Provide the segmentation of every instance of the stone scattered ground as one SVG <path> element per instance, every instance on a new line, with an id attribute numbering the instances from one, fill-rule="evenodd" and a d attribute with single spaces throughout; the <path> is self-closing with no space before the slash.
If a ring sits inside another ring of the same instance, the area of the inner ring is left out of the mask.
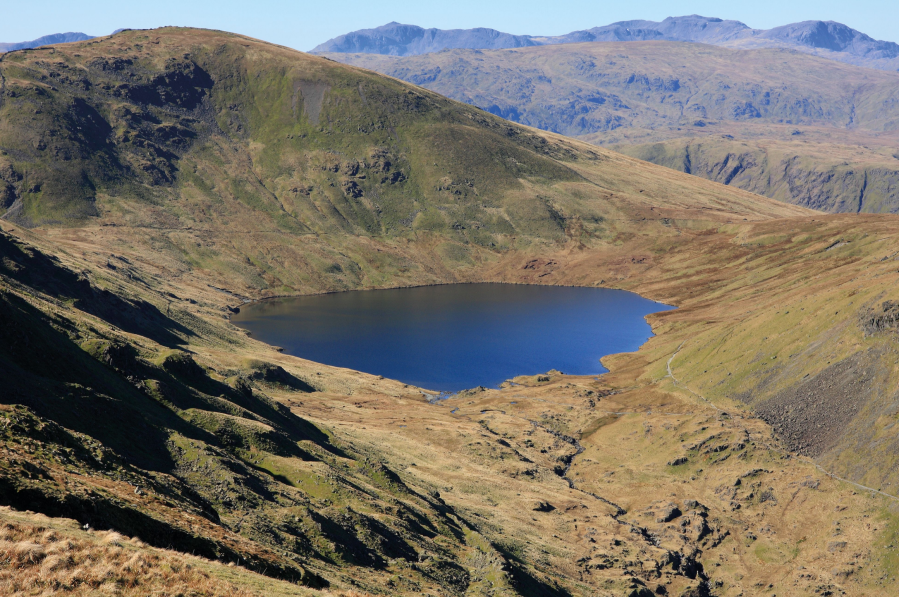
<path id="1" fill-rule="evenodd" d="M 817 457 L 836 445 L 841 437 L 848 430 L 848 425 L 871 400 L 874 394 L 884 392 L 883 379 L 890 370 L 884 368 L 881 354 L 867 352 L 856 354 L 842 361 L 833 364 L 794 388 L 781 392 L 757 406 L 755 410 L 759 417 L 768 422 L 790 450 L 802 455 Z"/>
<path id="2" fill-rule="evenodd" d="M 368 523 L 352 514 L 362 547 L 382 523 L 415 548 L 413 555 L 383 542 L 375 551 L 398 549 L 377 576 L 391 591 L 438 594 L 455 586 L 472 594 L 521 592 L 525 586 L 576 594 L 658 593 L 735 595 L 765 592 L 795 594 L 891 594 L 897 567 L 891 547 L 898 540 L 894 500 L 833 479 L 807 459 L 793 455 L 768 424 L 719 382 L 737 377 L 760 388 L 754 395 L 781 391 L 779 358 L 742 359 L 760 349 L 782 354 L 770 337 L 752 345 L 739 335 L 746 316 L 708 326 L 719 303 L 707 303 L 690 278 L 666 279 L 665 268 L 680 271 L 689 255 L 672 253 L 653 266 L 660 273 L 621 280 L 684 289 L 680 309 L 649 317 L 658 334 L 637 353 L 607 358 L 610 373 L 598 378 L 567 376 L 557 371 L 516 379 L 499 390 L 479 389 L 433 405 L 418 388 L 292 358 L 250 339 L 228 324 L 222 309 L 231 297 L 212 290 L 196 295 L 198 321 L 208 322 L 190 344 L 196 364 L 166 356 L 153 361 L 196 388 L 231 371 L 233 387 L 274 400 L 327 435 L 344 457 L 281 456 L 269 439 L 235 455 L 270 475 L 267 486 L 283 499 L 301 499 L 308 532 L 328 517 L 367 512 Z M 162 478 L 152 482 L 140 469 L 72 474 L 87 462 L 79 452 L 68 452 L 66 469 L 40 455 L 50 449 L 11 436 L 6 446 L 10 471 L 32 487 L 49 489 L 47 478 L 69 477 L 70 492 L 85 491 L 171 520 L 189 532 L 216 538 L 234 552 L 281 560 L 269 539 L 241 521 L 240 488 L 203 482 L 226 454 L 211 445 L 189 452 L 177 473 L 230 514 L 216 522 L 201 511 L 166 515 L 167 508 L 179 506 Z M 379 591 L 371 569 L 347 559 L 337 567 L 309 552 L 297 562 L 339 590 Z M 445 515 L 463 533 L 465 548 L 422 543 L 412 519 L 435 524 Z M 800 250 L 808 255 L 835 255 L 853 244 L 829 251 L 831 225 L 844 238 L 854 238 L 839 220 L 830 224 L 806 223 L 814 234 Z M 141 373 L 127 351 L 89 348 L 104 367 Z M 777 330 L 812 333 L 810 326 L 784 327 L 779 317 L 786 310 L 807 308 L 770 297 L 776 309 L 754 303 Z M 742 228 L 737 250 L 783 252 L 784 248 L 753 243 L 772 234 L 767 223 L 754 233 Z M 552 257 L 568 275 L 579 275 L 595 256 L 577 253 Z M 695 255 L 724 254 L 734 237 L 699 236 L 696 240 L 719 248 L 698 247 Z M 253 525 L 284 524 L 283 514 L 272 503 L 253 515 Z M 734 341 L 741 347 L 732 364 L 722 365 L 701 351 L 711 343 L 722 356 Z M 874 349 L 845 356 L 857 368 L 888 353 Z M 838 382 L 849 367 L 840 364 L 806 377 Z M 524 258 L 505 274 L 523 281 L 537 274 Z M 880 289 L 882 274 L 868 269 L 847 302 L 854 301 L 869 279 Z M 850 337 L 866 338 L 855 315 L 839 330 Z M 320 546 L 351 539 L 324 526 Z M 828 446 L 842 451 L 861 436 L 842 434 Z M 339 464 L 348 455 L 368 476 L 366 481 Z M 852 262 L 837 254 L 820 267 L 852 268 Z M 727 291 L 727 313 L 742 301 L 740 287 Z M 72 317 L 64 306 L 43 305 L 57 317 Z M 867 336 L 872 346 L 889 346 L 890 336 Z M 38 244 L 57 242 L 42 235 L 20 231 Z M 115 273 L 109 279 L 134 287 L 126 274 Z M 619 273 L 647 266 L 627 260 Z M 833 334 L 834 325 L 822 322 L 822 334 Z M 819 292 L 831 292 L 835 285 L 824 281 Z M 14 410 L 19 427 L 29 419 Z M 189 295 L 184 288 L 170 287 L 173 294 Z M 839 339 L 831 338 L 827 349 L 839 348 Z M 138 347 L 145 351 L 153 342 L 144 338 Z M 320 448 L 302 443 L 310 456 Z"/>
<path id="3" fill-rule="evenodd" d="M 174 28 L 89 42 L 70 63 L 85 64 L 100 54 L 133 61 L 54 69 L 60 111 L 73 99 L 105 106 L 123 68 L 177 93 L 154 117 L 174 118 L 206 144 L 163 152 L 140 176 L 163 176 L 174 163 L 185 178 L 141 199 L 104 192 L 66 204 L 54 190 L 13 181 L 12 217 L 0 221 L 0 359 L 6 391 L 0 414 L 0 492 L 11 541 L 41 544 L 7 552 L 19 590 L 47 590 L 34 570 L 52 549 L 37 529 L 63 519 L 73 545 L 58 556 L 109 565 L 78 577 L 109 590 L 207 585 L 176 559 L 230 581 L 248 591 L 275 595 L 286 582 L 297 590 L 422 595 L 894 595 L 899 572 L 895 405 L 888 389 L 899 386 L 894 330 L 866 330 L 865 315 L 896 298 L 898 219 L 889 216 L 823 215 L 697 179 L 571 140 L 517 127 L 392 81 L 238 36 Z M 647 317 L 656 333 L 638 352 L 605 358 L 610 373 L 595 379 L 550 372 L 432 404 L 425 389 L 294 358 L 252 339 L 227 320 L 244 298 L 463 281 L 621 287 L 679 308 Z M 227 56 L 257 73 L 239 91 L 213 87 L 215 103 L 187 81 L 206 81 L 184 61 L 185 43 L 226 48 L 199 61 L 231 71 Z M 0 110 L 24 110 L 45 92 L 40 75 L 65 58 L 43 49 L 23 56 Z M 303 111 L 289 102 L 300 88 L 262 94 L 274 63 L 332 79 L 333 103 L 308 85 Z M 37 126 L 8 132 L 23 152 L 73 152 L 86 137 L 29 138 Z M 245 107 L 256 92 L 260 103 L 277 98 L 297 129 L 265 128 Z M 141 573 L 126 569 L 115 547 L 92 549 L 112 530 L 123 548 L 161 559 Z M 364 129 L 397 140 L 374 116 L 396 119 L 407 153 L 366 146 Z M 107 154 L 139 167 L 144 156 L 128 133 Z M 136 121 L 123 112 L 120 132 L 164 134 L 150 118 Z M 822 444 L 797 431 L 791 420 L 823 425 Z M 234 182 L 249 173 L 267 182 L 250 190 Z M 820 451 L 811 458 L 790 452 L 794 440 Z M 413 184 L 424 188 L 420 208 L 407 204 Z M 483 154 L 451 154 L 466 139 Z M 156 40 L 175 61 L 154 63 Z M 290 173 L 314 173 L 312 192 Z M 272 161 L 266 147 L 282 148 L 288 162 Z M 60 166 L 74 171 L 98 164 L 69 161 Z M 62 582 L 64 566 L 39 577 Z M 338 137 L 347 143 L 345 157 L 331 151 Z M 823 410 L 811 396 L 820 389 L 829 397 Z M 78 83 L 89 74 L 111 90 Z M 52 518 L 23 522 L 25 509 Z M 320 142 L 308 159 L 296 148 Z M 796 397 L 793 414 L 782 409 L 786 396 Z M 757 416 L 768 404 L 775 426 Z M 223 132 L 205 136 L 214 119 Z"/>

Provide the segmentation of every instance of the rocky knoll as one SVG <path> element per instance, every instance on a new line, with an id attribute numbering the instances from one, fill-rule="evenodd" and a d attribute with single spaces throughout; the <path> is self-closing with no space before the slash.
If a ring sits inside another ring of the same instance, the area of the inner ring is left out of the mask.
<path id="1" fill-rule="evenodd" d="M 893 301 L 883 301 L 879 306 L 870 308 L 861 315 L 860 322 L 866 334 L 871 335 L 889 332 L 895 332 L 899 327 L 899 304 Z"/>

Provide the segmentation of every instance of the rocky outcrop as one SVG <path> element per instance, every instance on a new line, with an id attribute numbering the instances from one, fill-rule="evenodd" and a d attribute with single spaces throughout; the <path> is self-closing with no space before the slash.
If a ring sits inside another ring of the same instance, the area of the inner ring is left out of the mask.
<path id="1" fill-rule="evenodd" d="M 872 213 L 899 213 L 899 159 L 869 154 L 865 163 L 842 159 L 847 151 L 846 147 L 818 145 L 812 148 L 762 141 L 758 142 L 713 138 L 698 139 L 677 139 L 662 143 L 615 147 L 621 152 L 653 163 L 786 202 L 827 212 Z"/>
<path id="2" fill-rule="evenodd" d="M 870 308 L 863 313 L 860 318 L 860 324 L 867 336 L 889 331 L 896 332 L 899 328 L 899 303 L 887 300 L 883 302 L 880 306 Z"/>

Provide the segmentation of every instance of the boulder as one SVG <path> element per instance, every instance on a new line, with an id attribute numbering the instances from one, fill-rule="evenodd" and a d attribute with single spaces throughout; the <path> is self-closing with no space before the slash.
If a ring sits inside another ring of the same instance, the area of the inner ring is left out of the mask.
<path id="1" fill-rule="evenodd" d="M 681 510 L 674 504 L 670 503 L 660 510 L 656 522 L 663 523 L 669 522 L 681 516 L 682 514 Z"/>
<path id="2" fill-rule="evenodd" d="M 544 501 L 537 501 L 533 504 L 532 509 L 533 511 L 542 512 L 550 512 L 556 509 L 555 507 L 548 502 Z"/>

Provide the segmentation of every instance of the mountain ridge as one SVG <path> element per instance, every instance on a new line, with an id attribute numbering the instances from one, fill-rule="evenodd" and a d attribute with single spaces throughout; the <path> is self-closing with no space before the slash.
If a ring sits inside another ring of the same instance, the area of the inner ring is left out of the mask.
<path id="1" fill-rule="evenodd" d="M 351 32 L 319 45 L 313 52 L 328 51 L 320 48 L 329 47 L 345 48 L 349 51 L 393 55 L 423 54 L 450 48 L 467 48 L 471 47 L 496 48 L 522 47 L 537 44 L 531 41 L 529 36 L 514 35 L 487 28 L 444 30 L 433 28 L 426 29 L 416 26 L 391 22 L 384 26 Z M 400 47 L 407 48 L 406 52 L 400 52 Z"/>
<path id="2" fill-rule="evenodd" d="M 734 596 L 765 587 L 778 594 L 893 595 L 899 565 L 891 548 L 898 542 L 895 402 L 870 391 L 860 395 L 866 409 L 817 410 L 855 390 L 860 370 L 877 373 L 877 388 L 896 389 L 893 309 L 884 292 L 899 280 L 892 256 L 899 220 L 885 216 L 825 215 L 639 161 L 604 148 L 519 125 L 399 80 L 234 34 L 167 27 L 1 56 L 0 207 L 0 366 L 6 383 L 0 403 L 0 503 L 29 514 L 1 508 L 3 571 L 0 594 L 58 590 L 144 595 L 165 584 L 172 594 L 224 594 L 231 586 L 205 591 L 198 572 L 259 571 L 229 577 L 257 594 L 273 595 L 267 576 L 308 585 L 293 592 L 308 595 L 429 595 L 460 597 Z M 502 385 L 431 403 L 424 388 L 291 357 L 250 337 L 228 321 L 244 300 L 286 295 L 472 281 L 623 288 L 680 308 L 647 317 L 656 334 L 637 352 L 603 358 L 611 373 L 602 376 L 522 375 Z M 799 426 L 807 420 L 827 432 L 807 446 Z M 861 491 L 815 467 L 819 461 L 831 472 L 883 492 Z M 781 406 L 800 389 L 799 419 Z M 789 453 L 772 429 L 805 454 Z"/>
<path id="3" fill-rule="evenodd" d="M 67 33 L 61 33 L 46 35 L 30 41 L 11 43 L 0 43 L 0 53 L 24 49 L 30 49 L 46 45 L 90 40 L 96 37 L 79 32 L 69 32 Z"/>
<path id="4" fill-rule="evenodd" d="M 507 119 L 629 152 L 622 146 L 660 143 L 685 137 L 719 138 L 711 164 L 736 161 L 730 150 L 723 152 L 723 139 L 754 141 L 767 136 L 789 141 L 791 155 L 778 153 L 775 164 L 788 163 L 791 182 L 777 191 L 760 176 L 744 189 L 829 211 L 861 206 L 863 210 L 892 212 L 899 208 L 899 188 L 895 183 L 895 148 L 885 153 L 899 131 L 899 73 L 861 68 L 784 48 L 732 49 L 694 42 L 649 41 L 565 44 L 501 50 L 450 50 L 417 56 L 399 57 L 370 54 L 325 54 L 333 59 L 382 72 L 479 107 Z M 822 162 L 834 165 L 839 172 L 811 167 L 811 156 L 823 153 L 815 149 L 815 139 L 834 149 Z M 882 190 L 868 201 L 848 201 L 845 196 L 871 193 Z M 749 184 L 747 178 L 726 174 L 714 180 Z M 663 154 L 651 149 L 630 155 L 655 159 Z M 858 151 L 865 153 L 866 171 L 856 163 Z M 829 201 L 821 189 L 837 189 Z M 837 147 L 858 144 L 857 152 Z M 692 170 L 697 174 L 716 169 L 712 167 Z M 872 177 L 863 189 L 866 172 Z M 842 179 L 846 169 L 853 174 Z"/>
<path id="5" fill-rule="evenodd" d="M 693 15 L 678 17 L 669 17 L 660 22 L 640 20 L 623 21 L 557 36 L 515 35 L 491 29 L 445 30 L 392 23 L 375 28 L 355 31 L 324 42 L 313 49 L 313 53 L 375 53 L 398 56 L 410 56 L 450 49 L 493 49 L 588 42 L 641 41 L 659 40 L 703 43 L 725 47 L 748 48 L 778 47 L 792 49 L 839 61 L 884 70 L 899 70 L 899 43 L 876 40 L 861 32 L 837 22 L 813 20 L 789 24 L 766 30 L 752 28 L 742 22 Z"/>

